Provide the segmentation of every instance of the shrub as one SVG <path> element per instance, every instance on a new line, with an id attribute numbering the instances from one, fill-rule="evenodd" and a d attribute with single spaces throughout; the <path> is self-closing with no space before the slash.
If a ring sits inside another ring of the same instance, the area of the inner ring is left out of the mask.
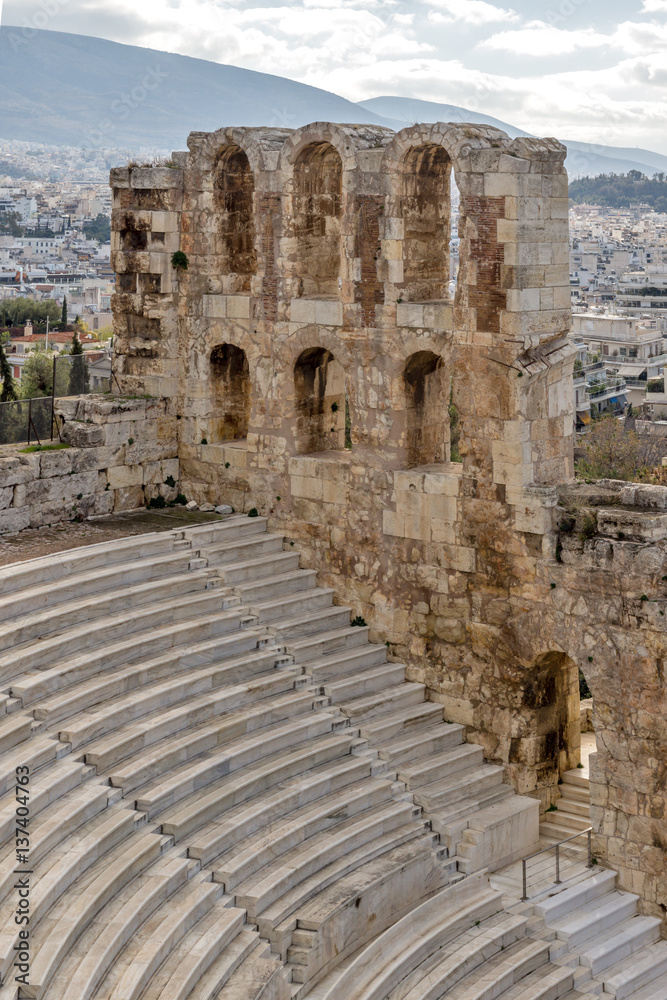
<path id="1" fill-rule="evenodd" d="M 351 622 L 351 626 L 360 627 L 364 627 L 368 624 L 362 616 L 358 615 Z"/>
<path id="2" fill-rule="evenodd" d="M 166 507 L 167 503 L 164 497 L 159 495 L 150 500 L 148 506 L 150 508 L 156 508 L 161 509 Z"/>
<path id="3" fill-rule="evenodd" d="M 248 512 L 248 517 L 256 517 L 258 516 L 258 512 L 257 508 L 253 507 Z"/>
<path id="4" fill-rule="evenodd" d="M 176 251 L 171 258 L 171 264 L 174 269 L 178 271 L 187 271 L 189 266 L 189 262 L 186 254 L 182 251 Z"/>

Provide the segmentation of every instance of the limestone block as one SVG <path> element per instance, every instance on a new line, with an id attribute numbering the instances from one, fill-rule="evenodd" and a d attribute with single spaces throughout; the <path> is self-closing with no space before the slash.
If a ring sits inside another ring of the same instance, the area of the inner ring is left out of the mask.
<path id="1" fill-rule="evenodd" d="M 431 540 L 431 520 L 429 517 L 409 514 L 404 514 L 405 532 L 405 537 L 428 542 Z"/>
<path id="2" fill-rule="evenodd" d="M 430 329 L 448 330 L 454 328 L 454 320 L 453 305 L 448 303 L 426 303 L 424 306 L 424 325 Z"/>
<path id="3" fill-rule="evenodd" d="M 407 303 L 397 303 L 396 308 L 396 322 L 398 326 L 417 328 L 424 327 L 425 323 L 424 312 L 424 304 L 420 303 Z"/>
<path id="4" fill-rule="evenodd" d="M 349 488 L 347 484 L 328 481 L 322 481 L 322 498 L 324 502 L 342 505 L 347 505 L 349 497 Z"/>
<path id="5" fill-rule="evenodd" d="M 290 481 L 290 485 L 292 496 L 299 497 L 311 500 L 322 500 L 322 479 L 300 477 L 298 476 L 291 476 Z"/>
<path id="6" fill-rule="evenodd" d="M 132 510 L 144 506 L 144 494 L 141 486 L 128 486 L 122 487 L 114 491 L 114 511 Z"/>
<path id="7" fill-rule="evenodd" d="M 343 326 L 343 308 L 341 303 L 337 301 L 323 300 L 315 300 L 315 322 L 321 325 L 336 326 Z"/>
<path id="8" fill-rule="evenodd" d="M 599 533 L 615 538 L 623 538 L 634 541 L 655 542 L 667 538 L 667 514 L 660 514 L 640 513 L 612 508 L 606 509 L 600 508 L 597 513 L 597 524 Z"/>
<path id="9" fill-rule="evenodd" d="M 85 424 L 78 421 L 67 420 L 62 428 L 61 433 L 63 441 L 77 448 L 95 447 L 104 443 L 104 431 L 102 426 L 94 424 Z"/>
<path id="10" fill-rule="evenodd" d="M 383 534 L 398 537 L 405 537 L 405 515 L 389 510 L 383 510 Z"/>
<path id="11" fill-rule="evenodd" d="M 624 505 L 637 507 L 649 510 L 658 510 L 662 511 L 667 510 L 667 487 L 659 486 L 633 484 L 623 486 L 620 493 L 620 502 Z"/>
<path id="12" fill-rule="evenodd" d="M 227 317 L 238 319 L 250 319 L 250 296 L 246 295 L 229 295 L 227 298 Z"/>
<path id="13" fill-rule="evenodd" d="M 179 228 L 179 217 L 178 213 L 172 212 L 162 212 L 154 211 L 150 213 L 151 217 L 151 230 L 154 232 L 160 232 L 169 233 L 178 232 Z"/>
<path id="14" fill-rule="evenodd" d="M 425 492 L 425 484 L 426 474 L 417 470 L 398 470 L 394 472 L 394 483 L 396 491 L 409 492 Z"/>
<path id="15" fill-rule="evenodd" d="M 95 515 L 101 515 L 113 513 L 115 498 L 114 491 L 108 490 L 100 492 L 95 495 L 95 500 L 94 511 Z"/>
<path id="16" fill-rule="evenodd" d="M 396 512 L 418 517 L 426 516 L 426 497 L 424 493 L 413 491 L 401 491 L 396 490 Z"/>
<path id="17" fill-rule="evenodd" d="M 4 510 L 10 507 L 12 504 L 14 496 L 14 486 L 0 487 L 0 510 Z"/>
<path id="18" fill-rule="evenodd" d="M 4 510 L 0 510 L 0 533 L 13 532 L 17 532 L 30 526 L 31 520 L 31 514 L 29 506 L 14 508 L 9 508 Z"/>
<path id="19" fill-rule="evenodd" d="M 155 188 L 159 189 L 180 188 L 183 183 L 183 170 L 166 167 L 154 166 L 156 167 L 135 167 L 130 170 L 130 186 L 135 189 L 148 189 Z"/>
<path id="20" fill-rule="evenodd" d="M 457 500 L 453 497 L 428 494 L 423 497 L 424 501 L 424 514 L 434 520 L 452 522 L 457 520 Z"/>
<path id="21" fill-rule="evenodd" d="M 291 299 L 290 310 L 290 318 L 292 322 L 297 323 L 306 324 L 315 323 L 316 319 L 316 304 L 314 300 L 298 298 Z"/>
<path id="22" fill-rule="evenodd" d="M 72 471 L 72 456 L 68 449 L 50 452 L 42 452 L 40 455 L 40 478 L 47 478 L 66 475 Z"/>
<path id="23" fill-rule="evenodd" d="M 450 497 L 456 497 L 460 495 L 463 471 L 463 467 L 462 463 L 448 463 L 442 467 L 448 470 L 441 473 L 433 471 L 425 474 L 423 478 L 423 487 L 425 492 L 429 494 L 438 494 Z"/>
<path id="24" fill-rule="evenodd" d="M 122 447 L 111 448 L 106 446 L 72 450 L 72 472 L 79 473 L 104 469 L 123 463 L 124 451 Z"/>
<path id="25" fill-rule="evenodd" d="M 496 198 L 499 197 L 517 197 L 520 192 L 520 183 L 517 175 L 507 172 L 495 173 L 497 172 L 489 172 L 484 174 L 484 196 Z"/>
<path id="26" fill-rule="evenodd" d="M 118 490 L 142 486 L 144 481 L 144 473 L 142 465 L 134 465 L 132 466 L 121 466 L 110 468 L 108 472 L 109 485 L 112 490 Z"/>
<path id="27" fill-rule="evenodd" d="M 166 479 L 170 477 L 177 481 L 180 479 L 180 473 L 179 462 L 178 458 L 171 458 L 161 461 L 163 479 Z"/>
<path id="28" fill-rule="evenodd" d="M 22 455 L 5 458 L 0 458 L 0 487 L 10 486 L 18 484 L 26 483 L 39 476 L 39 453 L 29 455 Z"/>

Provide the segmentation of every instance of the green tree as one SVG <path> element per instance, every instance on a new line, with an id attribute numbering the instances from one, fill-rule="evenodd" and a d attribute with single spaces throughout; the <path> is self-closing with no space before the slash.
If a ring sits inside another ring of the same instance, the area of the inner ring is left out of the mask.
<path id="1" fill-rule="evenodd" d="M 68 322 L 67 296 L 65 295 L 63 299 L 61 314 L 61 324 L 63 327 L 67 326 Z"/>
<path id="2" fill-rule="evenodd" d="M 103 214 L 98 214 L 95 219 L 90 222 L 83 225 L 83 233 L 87 238 L 94 239 L 102 243 L 110 241 L 110 218 Z"/>
<path id="3" fill-rule="evenodd" d="M 38 302 L 26 297 L 19 297 L 11 300 L 4 300 L 2 304 L 3 324 L 10 326 L 20 326 L 25 324 L 27 320 L 45 323 L 48 316 L 51 323 L 59 322 L 61 312 L 56 302 L 50 300 L 43 302 Z"/>
<path id="4" fill-rule="evenodd" d="M 660 463 L 664 448 L 664 440 L 656 437 L 640 436 L 633 430 L 626 429 L 624 423 L 611 415 L 601 417 L 593 422 L 589 431 L 580 442 L 585 455 L 577 462 L 577 474 L 583 478 L 596 480 L 606 478 L 634 482 L 651 480 L 654 475 L 654 470 Z"/>
<path id="5" fill-rule="evenodd" d="M 29 355 L 23 367 L 21 386 L 21 396 L 25 399 L 43 397 L 52 395 L 53 387 L 53 380 L 54 358 L 52 354 L 43 350 L 37 350 Z M 69 371 L 66 364 L 56 364 L 56 396 L 66 396 L 68 392 Z"/>
<path id="6" fill-rule="evenodd" d="M 0 391 L 0 402 L 12 401 L 17 399 L 17 395 L 11 367 L 6 355 L 2 341 L 0 339 L 0 377 L 2 380 L 2 387 Z"/>
<path id="7" fill-rule="evenodd" d="M 69 395 L 79 395 L 89 392 L 89 374 L 87 362 L 85 358 L 82 344 L 75 329 L 72 339 L 70 350 L 71 361 L 69 361 L 70 366 L 69 377 Z"/>
<path id="8" fill-rule="evenodd" d="M 4 212 L 0 218 L 0 235 L 8 235 L 17 237 L 21 237 L 26 233 L 20 222 L 20 215 L 16 212 Z"/>

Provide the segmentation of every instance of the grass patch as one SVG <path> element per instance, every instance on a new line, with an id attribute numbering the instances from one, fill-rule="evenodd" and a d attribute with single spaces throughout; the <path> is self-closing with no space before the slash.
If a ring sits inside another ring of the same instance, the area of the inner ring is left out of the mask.
<path id="1" fill-rule="evenodd" d="M 31 445 L 23 449 L 19 449 L 19 453 L 30 453 L 46 451 L 64 450 L 71 447 L 69 444 L 63 443 L 58 444 L 44 445 Z"/>

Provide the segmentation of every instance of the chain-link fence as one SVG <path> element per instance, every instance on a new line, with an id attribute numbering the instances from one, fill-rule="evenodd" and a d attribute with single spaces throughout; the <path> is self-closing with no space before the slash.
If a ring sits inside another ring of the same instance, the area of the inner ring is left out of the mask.
<path id="1" fill-rule="evenodd" d="M 59 439 L 58 419 L 54 411 L 55 400 L 63 397 L 110 391 L 111 377 L 111 359 L 105 351 L 88 354 L 53 356 L 45 353 L 32 355 L 24 367 L 20 388 L 25 398 L 0 403 L 0 444 L 21 443 L 36 444 Z"/>

